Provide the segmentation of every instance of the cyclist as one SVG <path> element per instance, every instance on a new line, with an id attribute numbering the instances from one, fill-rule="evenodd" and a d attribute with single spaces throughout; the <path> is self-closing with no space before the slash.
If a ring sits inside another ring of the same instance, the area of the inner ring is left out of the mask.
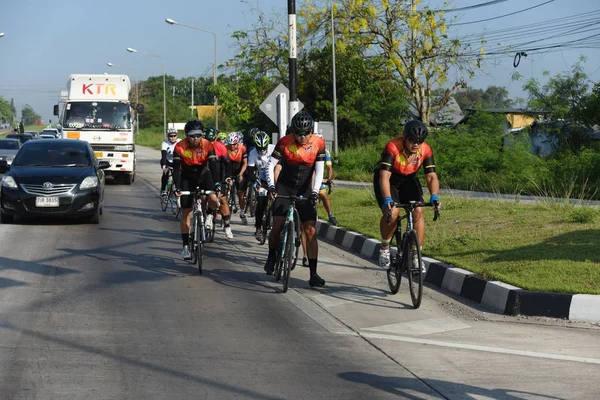
<path id="1" fill-rule="evenodd" d="M 178 131 L 174 128 L 167 128 L 167 138 L 161 144 L 161 158 L 160 163 L 163 173 L 161 179 L 161 189 L 160 196 L 165 196 L 166 195 L 165 191 L 169 176 L 168 177 L 169 168 L 173 166 L 173 153 L 175 146 L 181 139 L 178 138 Z"/>
<path id="2" fill-rule="evenodd" d="M 222 181 L 224 177 L 231 176 L 230 169 L 231 168 L 227 149 L 222 143 L 217 140 L 217 132 L 212 128 L 210 127 L 205 129 L 205 138 L 212 143 L 215 149 L 215 153 L 219 160 L 219 167 L 220 181 Z M 222 191 L 219 195 L 219 201 L 220 203 L 219 210 L 223 219 L 223 223 L 225 234 L 228 239 L 233 239 L 233 234 L 230 225 L 230 211 L 225 194 Z M 214 218 L 212 218 L 210 224 L 206 224 L 206 229 L 212 229 L 212 223 L 214 223 Z"/>
<path id="3" fill-rule="evenodd" d="M 433 152 L 429 145 L 424 142 L 428 134 L 428 129 L 421 121 L 411 120 L 404 125 L 403 135 L 390 140 L 383 150 L 380 161 L 375 169 L 373 183 L 376 197 L 383 214 L 380 220 L 381 244 L 379 259 L 380 267 L 390 269 L 390 242 L 394 234 L 400 209 L 393 208 L 391 220 L 387 222 L 387 215 L 394 202 L 406 203 L 410 201 L 423 201 L 423 191 L 416 174 L 422 165 L 423 168 L 431 202 L 441 204 L 438 196 L 439 188 L 439 183 L 435 168 Z M 423 215 L 423 208 L 418 208 L 413 211 L 414 224 L 421 246 L 424 244 L 425 222 Z"/>
<path id="4" fill-rule="evenodd" d="M 173 159 L 174 167 L 173 173 L 176 190 L 175 195 L 181 197 L 181 191 L 192 191 L 198 187 L 202 189 L 220 191 L 220 175 L 218 171 L 218 160 L 212 143 L 202 137 L 204 135 L 202 122 L 198 120 L 192 120 L 187 122 L 184 128 L 187 138 L 182 140 L 175 146 Z M 182 213 L 181 214 L 180 229 L 183 243 L 182 256 L 184 260 L 190 260 L 191 256 L 188 244 L 190 221 L 192 206 L 192 196 L 182 196 L 181 201 Z M 218 201 L 215 193 L 208 195 L 208 205 L 206 223 L 211 223 L 214 212 L 218 206 Z"/>
<path id="5" fill-rule="evenodd" d="M 225 132 L 217 132 L 216 140 L 221 143 L 224 144 L 228 136 Z"/>
<path id="6" fill-rule="evenodd" d="M 260 243 L 264 238 L 262 228 L 262 223 L 263 215 L 267 205 L 268 200 L 266 190 L 263 188 L 268 188 L 267 180 L 269 159 L 275 147 L 274 145 L 270 144 L 270 138 L 264 131 L 258 131 L 254 136 L 254 147 L 250 152 L 248 158 L 248 174 L 253 184 L 254 190 L 257 190 L 257 204 L 255 214 L 255 237 Z"/>
<path id="7" fill-rule="evenodd" d="M 238 132 L 231 132 L 227 138 L 226 145 L 231 165 L 231 172 L 230 176 L 233 176 L 236 182 L 237 195 L 239 200 L 240 214 L 240 218 L 243 224 L 247 225 L 247 219 L 245 215 L 245 194 L 247 187 L 247 181 L 245 174 L 247 167 L 248 156 L 245 145 L 239 143 L 239 137 Z M 233 186 L 233 181 L 230 180 L 229 184 Z"/>
<path id="8" fill-rule="evenodd" d="M 267 274 L 272 274 L 277 257 L 281 234 L 290 200 L 277 198 L 278 195 L 288 196 L 293 195 L 306 197 L 296 203 L 301 225 L 301 229 L 307 237 L 307 249 L 310 272 L 309 286 L 322 286 L 326 283 L 317 273 L 318 242 L 316 236 L 316 205 L 318 201 L 318 192 L 323 180 L 325 153 L 325 143 L 322 137 L 313 135 L 314 119 L 307 111 L 303 110 L 293 116 L 290 128 L 293 133 L 281 138 L 278 142 L 271 156 L 268 172 L 268 179 L 270 196 L 274 200 L 273 209 L 273 224 L 269 239 L 269 254 L 264 268 Z M 274 178 L 274 171 L 277 163 L 283 164 L 276 185 Z"/>

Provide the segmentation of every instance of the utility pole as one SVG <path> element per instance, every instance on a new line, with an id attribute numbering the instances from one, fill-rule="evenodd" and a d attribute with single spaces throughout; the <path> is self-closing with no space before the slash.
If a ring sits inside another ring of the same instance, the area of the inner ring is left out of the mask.
<path id="1" fill-rule="evenodd" d="M 299 103 L 297 93 L 297 58 L 296 13 L 296 5 L 295 0 L 288 0 L 288 23 L 289 31 L 288 33 L 289 41 L 289 100 L 288 125 L 292 118 L 299 110 Z"/>
<path id="2" fill-rule="evenodd" d="M 334 161 L 333 159 L 335 165 L 338 165 L 338 143 L 337 120 L 337 103 L 336 82 L 336 78 L 335 37 L 335 30 L 333 8 L 333 0 L 331 3 L 331 30 L 332 52 L 332 72 L 333 94 L 333 129 L 334 139 L 333 143 Z"/>
<path id="3" fill-rule="evenodd" d="M 194 83 L 195 79 L 193 77 L 191 80 L 191 113 L 193 117 L 194 111 Z"/>

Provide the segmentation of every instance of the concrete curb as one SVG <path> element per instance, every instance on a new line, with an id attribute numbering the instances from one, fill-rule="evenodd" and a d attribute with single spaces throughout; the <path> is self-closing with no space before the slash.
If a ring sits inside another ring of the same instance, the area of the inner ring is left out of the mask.
<path id="1" fill-rule="evenodd" d="M 529 291 L 498 281 L 489 281 L 477 276 L 473 273 L 428 257 L 423 257 L 427 267 L 425 282 L 429 284 L 474 301 L 486 307 L 507 315 L 513 315 L 540 316 L 590 322 L 600 323 L 600 296 L 596 295 L 574 294 Z M 380 242 L 358 233 L 334 226 L 326 222 L 319 220 L 316 227 L 319 239 L 323 240 L 359 255 L 378 264 Z"/>

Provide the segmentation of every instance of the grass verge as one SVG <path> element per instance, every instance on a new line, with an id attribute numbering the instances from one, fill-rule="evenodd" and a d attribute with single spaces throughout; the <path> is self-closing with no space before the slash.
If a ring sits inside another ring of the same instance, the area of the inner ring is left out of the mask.
<path id="1" fill-rule="evenodd" d="M 499 280 L 529 290 L 574 293 L 600 294 L 600 213 L 597 209 L 586 207 L 576 207 L 564 204 L 547 204 L 531 205 L 512 202 L 444 197 L 440 220 L 433 222 L 433 211 L 425 210 L 427 230 L 423 251 L 425 255 L 468 270 L 488 280 Z M 379 240 L 379 220 L 381 215 L 371 190 L 336 188 L 330 196 L 335 214 L 341 226 Z M 328 219 L 321 205 L 319 209 L 319 218 Z"/>

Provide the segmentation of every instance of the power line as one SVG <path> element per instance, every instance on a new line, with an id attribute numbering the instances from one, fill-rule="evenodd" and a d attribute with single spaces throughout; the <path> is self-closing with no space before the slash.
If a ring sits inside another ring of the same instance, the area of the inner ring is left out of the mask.
<path id="1" fill-rule="evenodd" d="M 462 11 L 478 8 L 483 7 L 489 6 L 504 2 L 509 0 L 493 0 L 485 3 L 482 3 L 474 5 L 451 9 L 447 9 L 433 10 L 435 12 L 444 12 L 448 13 Z"/>
<path id="2" fill-rule="evenodd" d="M 540 7 L 555 1 L 556 0 L 549 0 L 545 2 L 531 7 L 510 13 L 490 18 L 462 23 L 456 23 L 451 25 L 453 26 L 464 25 L 478 23 L 498 19 L 517 14 L 523 12 L 528 11 L 532 9 Z"/>

